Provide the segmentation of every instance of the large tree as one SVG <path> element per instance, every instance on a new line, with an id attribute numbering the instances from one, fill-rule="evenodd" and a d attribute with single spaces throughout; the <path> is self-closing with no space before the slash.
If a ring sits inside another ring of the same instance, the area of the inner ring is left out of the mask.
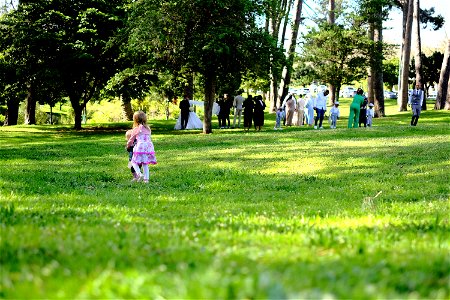
<path id="1" fill-rule="evenodd" d="M 384 51 L 386 48 L 383 42 L 383 36 L 382 32 L 383 26 L 383 21 L 387 18 L 390 7 L 390 0 L 361 0 L 361 9 L 360 9 L 362 17 L 369 25 L 369 36 L 372 41 L 372 45 L 370 55 L 370 64 L 368 82 L 368 95 L 369 101 L 374 103 L 375 107 L 374 108 L 376 116 L 385 116 L 384 103 L 383 63 L 384 57 Z"/>
<path id="2" fill-rule="evenodd" d="M 402 47 L 400 81 L 398 100 L 398 107 L 399 111 L 407 111 L 408 93 L 409 71 L 409 65 L 411 53 L 412 21 L 413 23 L 413 0 L 402 0 L 403 22 L 403 32 Z"/>
<path id="3" fill-rule="evenodd" d="M 243 73 L 249 69 L 254 69 L 263 64 L 267 65 L 266 70 L 268 74 L 268 64 L 273 45 L 268 37 L 256 25 L 256 18 L 262 11 L 259 1 L 247 0 L 229 0 L 219 1 L 207 0 L 191 1 L 187 0 L 179 1 L 145 0 L 135 3 L 134 12 L 130 19 L 130 35 L 129 46 L 140 52 L 145 51 L 154 55 L 151 58 L 156 68 L 179 72 L 183 70 L 200 74 L 202 78 L 205 98 L 204 133 L 212 133 L 212 109 L 217 87 L 218 77 L 233 74 Z"/>
<path id="4" fill-rule="evenodd" d="M 366 75 L 366 69 L 369 63 L 368 57 L 370 41 L 365 36 L 365 29 L 361 26 L 354 26 L 346 27 L 342 25 L 330 24 L 324 22 L 316 28 L 312 28 L 304 37 L 304 43 L 302 49 L 301 66 L 302 74 L 312 78 L 318 78 L 336 87 L 337 100 L 342 84 L 349 83 L 362 78 Z"/>
<path id="5" fill-rule="evenodd" d="M 11 61 L 15 61 L 22 78 L 27 84 L 30 95 L 39 94 L 36 90 L 45 77 L 40 75 L 42 70 L 49 70 L 58 75 L 53 79 L 53 84 L 59 87 L 69 98 L 75 114 L 75 128 L 80 129 L 83 110 L 88 102 L 97 96 L 110 77 L 116 73 L 120 42 L 117 38 L 119 30 L 123 27 L 123 22 L 125 15 L 124 0 L 113 0 L 109 1 L 95 0 L 84 1 L 60 0 L 48 1 L 42 0 L 21 1 L 17 9 L 8 14 L 8 23 L 2 23 L 2 34 L 8 38 L 9 44 L 6 48 Z"/>
<path id="6" fill-rule="evenodd" d="M 450 85 L 449 83 L 450 79 L 450 39 L 448 39 L 446 48 L 442 64 L 439 81 L 437 94 L 436 101 L 434 108 L 437 109 L 445 109 L 450 110 L 450 105 L 448 92 Z"/>
<path id="7" fill-rule="evenodd" d="M 292 71 L 294 62 L 294 59 L 296 51 L 299 28 L 301 21 L 302 6 L 303 0 L 295 0 L 295 19 L 293 25 L 292 24 L 291 36 L 289 40 L 289 45 L 287 55 L 287 59 L 283 69 L 281 81 L 278 94 L 279 94 L 279 101 L 276 106 L 281 107 L 281 101 L 285 101 L 284 100 L 288 93 L 289 86 L 291 82 Z"/>
<path id="8" fill-rule="evenodd" d="M 421 53 L 420 36 L 420 30 L 419 23 L 424 24 L 425 28 L 428 24 L 432 24 L 433 30 L 437 30 L 443 26 L 444 20 L 441 15 L 434 16 L 435 8 L 431 8 L 428 10 L 424 10 L 420 9 L 420 4 L 414 0 L 393 0 L 393 3 L 402 10 L 403 15 L 402 22 L 402 39 L 400 65 L 400 75 L 401 79 L 399 83 L 399 94 L 398 101 L 399 110 L 403 111 L 407 109 L 409 75 L 410 71 L 408 67 L 410 62 L 412 37 L 412 25 L 414 17 L 414 5 L 417 8 L 416 17 L 416 23 L 418 30 L 416 30 L 416 38 L 417 42 L 415 45 L 417 53 Z M 418 18 L 420 22 L 417 19 Z"/>
<path id="9" fill-rule="evenodd" d="M 440 77 L 440 73 L 444 56 L 444 54 L 440 52 L 434 51 L 429 57 L 422 52 L 421 59 L 422 63 L 421 72 L 422 72 L 421 79 L 425 93 L 426 96 L 428 96 L 428 91 L 430 87 L 435 87 L 439 81 Z M 416 69 L 415 65 L 416 61 L 414 57 L 410 67 L 411 72 L 410 73 L 410 77 L 415 79 L 416 75 Z"/>
<path id="10" fill-rule="evenodd" d="M 290 11 L 294 1 L 292 0 L 263 0 L 265 24 L 265 32 L 271 36 L 278 46 L 284 50 L 284 46 L 287 29 L 290 18 Z M 275 111 L 277 103 L 280 100 L 280 96 L 278 87 L 282 72 L 284 63 L 274 57 L 270 57 L 270 89 L 269 91 L 270 107 L 271 112 Z M 283 25 L 281 35 L 280 32 L 280 27 Z"/>

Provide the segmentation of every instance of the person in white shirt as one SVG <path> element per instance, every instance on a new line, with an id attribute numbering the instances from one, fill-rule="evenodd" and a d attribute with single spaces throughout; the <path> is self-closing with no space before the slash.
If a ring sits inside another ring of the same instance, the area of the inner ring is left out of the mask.
<path id="1" fill-rule="evenodd" d="M 330 128 L 335 129 L 336 127 L 337 119 L 339 119 L 340 118 L 339 103 L 340 102 L 336 101 L 330 111 L 330 115 L 331 123 Z"/>
<path id="2" fill-rule="evenodd" d="M 313 110 L 315 100 L 313 96 L 312 98 L 312 95 L 308 93 L 305 97 L 305 104 L 306 122 L 308 126 L 312 126 L 312 125 L 314 121 L 314 108 Z"/>
<path id="3" fill-rule="evenodd" d="M 423 90 L 420 89 L 420 84 L 418 83 L 417 82 L 416 87 L 417 88 L 412 91 L 408 101 L 408 105 L 412 106 L 412 113 L 413 113 L 411 121 L 411 126 L 416 126 L 421 112 L 421 108 L 423 103 L 424 95 Z"/>
<path id="4" fill-rule="evenodd" d="M 319 122 L 319 129 L 323 129 L 322 123 L 323 124 L 324 115 L 326 111 L 327 97 L 325 97 L 329 94 L 329 90 L 325 90 L 324 92 L 319 91 L 317 95 L 315 103 L 314 108 L 316 111 L 316 115 L 315 124 L 314 128 L 317 129 L 317 126 Z"/>
<path id="5" fill-rule="evenodd" d="M 367 127 L 372 127 L 372 120 L 374 117 L 374 108 L 373 110 L 374 105 L 375 104 L 371 103 L 370 102 L 369 107 L 366 111 L 366 115 L 367 121 L 366 120 Z"/>
<path id="6" fill-rule="evenodd" d="M 242 91 L 240 90 L 239 89 L 238 94 L 234 99 L 233 104 L 234 109 L 234 113 L 233 128 L 235 128 L 236 122 L 236 118 L 238 118 L 238 128 L 240 128 L 241 119 L 243 107 L 244 98 L 242 96 Z"/>

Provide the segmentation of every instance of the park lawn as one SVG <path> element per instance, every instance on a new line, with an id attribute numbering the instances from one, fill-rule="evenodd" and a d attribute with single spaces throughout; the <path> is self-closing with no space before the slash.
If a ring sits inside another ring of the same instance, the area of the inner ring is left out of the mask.
<path id="1" fill-rule="evenodd" d="M 345 129 L 348 104 L 344 101 L 337 130 L 315 130 L 306 127 L 272 131 L 274 115 L 268 115 L 264 131 L 244 133 L 240 130 L 216 130 L 210 135 L 200 134 L 200 130 L 172 131 L 175 121 L 151 121 L 158 165 L 152 166 L 150 184 L 131 183 L 124 146 L 124 132 L 131 124 L 94 124 L 75 132 L 68 126 L 17 126 L 0 128 L 0 265 L 0 298 L 172 298 L 232 298 L 347 298 L 370 299 L 390 298 L 445 299 L 450 298 L 449 217 L 450 113 L 442 111 L 424 111 L 417 127 L 409 127 L 410 112 L 398 113 L 389 105 L 387 118 L 375 119 L 373 128 Z"/>

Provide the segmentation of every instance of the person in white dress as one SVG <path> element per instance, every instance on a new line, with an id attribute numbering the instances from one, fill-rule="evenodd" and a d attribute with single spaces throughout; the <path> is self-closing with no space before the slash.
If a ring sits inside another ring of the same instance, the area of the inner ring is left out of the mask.
<path id="1" fill-rule="evenodd" d="M 309 93 L 308 93 L 305 98 L 305 109 L 306 123 L 311 127 L 314 121 L 314 111 L 313 107 L 314 107 L 315 98 Z"/>
<path id="2" fill-rule="evenodd" d="M 190 111 L 189 114 L 188 122 L 185 129 L 203 129 L 203 123 L 202 121 L 194 111 Z M 205 102 L 201 101 L 189 100 L 190 105 L 193 106 L 199 106 L 203 107 Z M 181 130 L 181 118 L 179 117 L 174 127 L 175 130 Z M 219 109 L 218 105 L 214 102 L 213 109 L 213 114 L 218 114 Z"/>

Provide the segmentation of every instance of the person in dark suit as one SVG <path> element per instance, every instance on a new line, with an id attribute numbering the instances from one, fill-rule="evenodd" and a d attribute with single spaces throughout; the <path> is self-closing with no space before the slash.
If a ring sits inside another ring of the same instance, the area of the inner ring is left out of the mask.
<path id="1" fill-rule="evenodd" d="M 250 127 L 252 126 L 253 112 L 254 108 L 254 104 L 252 95 L 248 95 L 248 98 L 243 102 L 244 114 L 244 132 L 245 130 L 249 131 Z"/>
<path id="2" fill-rule="evenodd" d="M 217 101 L 217 105 L 219 106 L 218 121 L 219 128 L 223 129 L 224 127 L 225 129 L 225 125 L 223 113 L 225 103 L 223 99 L 224 98 L 219 97 L 219 99 Z"/>
<path id="3" fill-rule="evenodd" d="M 225 109 L 224 114 L 223 126 L 225 126 L 225 120 L 227 123 L 227 127 L 225 128 L 230 128 L 230 115 L 231 109 L 233 105 L 233 99 L 227 94 L 225 94 L 224 97 L 225 104 L 224 109 Z"/>
<path id="4" fill-rule="evenodd" d="M 219 113 L 219 127 L 223 129 L 224 128 L 229 128 L 230 126 L 230 120 L 229 116 L 230 114 L 230 110 L 232 106 L 232 101 L 228 94 L 224 94 L 224 98 L 219 99 L 218 104 L 220 108 Z"/>
<path id="5" fill-rule="evenodd" d="M 180 110 L 181 125 L 181 129 L 185 129 L 187 125 L 189 117 L 190 109 L 190 105 L 189 100 L 187 95 L 185 95 L 183 100 L 181 101 L 179 106 Z"/>
<path id="6" fill-rule="evenodd" d="M 264 124 L 264 111 L 266 106 L 261 95 L 256 95 L 258 96 L 255 96 L 254 118 L 254 122 L 255 130 L 256 130 L 260 131 L 262 127 Z"/>

